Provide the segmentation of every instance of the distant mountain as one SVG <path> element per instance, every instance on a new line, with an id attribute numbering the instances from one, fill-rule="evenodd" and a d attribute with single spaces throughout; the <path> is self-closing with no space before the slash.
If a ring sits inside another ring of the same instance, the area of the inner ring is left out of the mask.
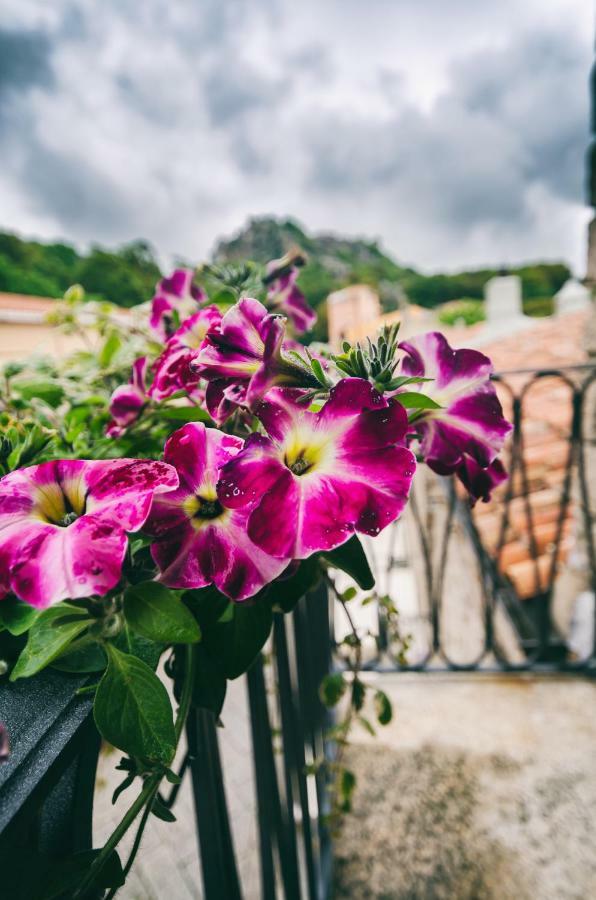
<path id="1" fill-rule="evenodd" d="M 383 308 L 387 310 L 396 308 L 402 298 L 426 307 L 433 307 L 445 302 L 458 299 L 482 299 L 485 282 L 498 272 L 497 268 L 468 271 L 452 274 L 425 275 L 411 268 L 402 266 L 380 249 L 376 242 L 324 234 L 311 235 L 292 219 L 280 220 L 270 217 L 253 218 L 234 238 L 221 240 L 215 249 L 214 260 L 218 262 L 232 262 L 249 259 L 262 264 L 271 259 L 278 258 L 294 248 L 307 254 L 308 262 L 300 274 L 299 283 L 309 301 L 319 312 L 319 321 L 315 329 L 315 337 L 323 339 L 326 335 L 326 312 L 324 301 L 330 292 L 354 283 L 367 283 L 378 290 Z M 511 270 L 521 275 L 526 312 L 542 314 L 550 309 L 550 299 L 571 274 L 569 268 L 561 263 L 536 263 Z"/>
<path id="2" fill-rule="evenodd" d="M 329 293 L 350 284 L 367 283 L 378 289 L 386 308 L 396 308 L 400 284 L 410 276 L 417 275 L 413 270 L 399 265 L 379 248 L 376 242 L 324 234 L 312 236 L 294 221 L 264 217 L 252 219 L 234 238 L 220 240 L 213 258 L 219 262 L 232 262 L 249 259 L 261 263 L 277 258 L 294 249 L 302 251 L 307 257 L 307 265 L 301 270 L 299 284 L 311 304 L 317 309 L 319 320 L 315 329 L 315 337 L 322 339 L 326 338 L 326 310 L 324 302 Z"/>

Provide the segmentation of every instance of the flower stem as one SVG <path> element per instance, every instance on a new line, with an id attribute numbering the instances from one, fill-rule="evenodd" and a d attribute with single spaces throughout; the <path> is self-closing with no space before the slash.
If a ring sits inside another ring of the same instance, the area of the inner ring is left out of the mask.
<path id="1" fill-rule="evenodd" d="M 161 770 L 148 777 L 141 792 L 120 821 L 93 862 L 87 874 L 73 896 L 73 900 L 84 897 L 84 893 L 93 883 L 99 873 L 103 868 L 112 852 L 131 826 L 141 810 L 145 808 L 133 845 L 130 855 L 124 870 L 124 876 L 128 874 L 136 856 L 152 805 L 164 775 Z M 185 645 L 186 664 L 179 708 L 174 726 L 176 739 L 176 747 L 178 746 L 190 708 L 195 669 L 195 653 L 192 645 Z M 118 888 L 113 888 L 107 898 L 113 898 Z"/>
<path id="2" fill-rule="evenodd" d="M 196 656 L 193 645 L 187 644 L 185 647 L 186 666 L 179 708 L 175 724 L 176 745 L 178 744 L 189 712 L 194 682 L 196 663 Z"/>
<path id="3" fill-rule="evenodd" d="M 161 773 L 149 777 L 145 782 L 143 789 L 136 799 L 127 811 L 118 825 L 114 830 L 93 862 L 87 874 L 73 896 L 73 900 L 84 897 L 86 891 L 93 883 L 96 877 L 103 868 L 113 850 L 128 830 L 152 794 L 156 786 L 158 787 L 162 777 Z"/>
<path id="4" fill-rule="evenodd" d="M 140 846 L 145 827 L 152 809 L 153 802 L 159 790 L 159 783 L 156 783 L 146 803 L 134 840 L 127 862 L 123 870 L 125 880 L 131 869 Z M 112 900 L 119 888 L 114 886 L 110 891 L 105 900 Z"/>

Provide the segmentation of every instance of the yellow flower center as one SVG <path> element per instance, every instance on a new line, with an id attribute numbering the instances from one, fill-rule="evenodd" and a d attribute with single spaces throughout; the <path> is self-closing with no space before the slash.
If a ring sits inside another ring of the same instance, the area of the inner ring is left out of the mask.
<path id="1" fill-rule="evenodd" d="M 199 322 L 194 325 L 194 327 L 185 335 L 183 343 L 190 349 L 198 349 L 202 344 L 207 332 L 208 323 L 204 322 Z"/>
<path id="2" fill-rule="evenodd" d="M 36 499 L 36 512 L 41 520 L 65 528 L 85 513 L 86 497 L 84 487 L 80 479 L 69 479 L 60 484 L 56 482 L 50 482 L 42 486 L 38 487 Z"/>
<path id="3" fill-rule="evenodd" d="M 331 443 L 328 436 L 324 437 L 310 430 L 307 434 L 304 428 L 291 433 L 286 440 L 283 448 L 284 452 L 283 459 L 285 465 L 297 476 L 301 476 L 321 468 L 329 459 L 331 448 Z"/>
<path id="4" fill-rule="evenodd" d="M 189 496 L 185 501 L 183 505 L 184 510 L 190 519 L 195 528 L 200 528 L 212 521 L 221 517 L 226 511 L 220 502 L 214 489 L 209 487 L 201 493 Z"/>

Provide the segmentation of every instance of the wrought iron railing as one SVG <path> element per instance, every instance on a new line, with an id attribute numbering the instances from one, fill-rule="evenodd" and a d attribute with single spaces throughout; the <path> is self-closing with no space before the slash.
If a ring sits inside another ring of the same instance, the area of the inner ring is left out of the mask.
<path id="1" fill-rule="evenodd" d="M 325 823 L 327 788 L 325 772 L 308 766 L 327 752 L 325 738 L 328 714 L 318 699 L 318 687 L 330 666 L 329 613 L 326 590 L 322 587 L 303 598 L 291 615 L 275 614 L 270 653 L 257 659 L 246 676 L 252 747 L 256 800 L 253 825 L 259 836 L 260 896 L 269 900 L 282 896 L 288 900 L 322 900 L 328 896 L 331 873 L 331 846 Z M 47 887 L 46 873 L 57 859 L 92 847 L 92 813 L 99 740 L 91 715 L 92 701 L 75 693 L 85 680 L 49 670 L 31 680 L 0 684 L 0 718 L 10 731 L 12 748 L 10 760 L 0 767 L 0 897 L 15 900 L 36 900 Z M 196 872 L 196 892 L 209 900 L 235 900 L 243 896 L 243 872 L 237 867 L 216 724 L 212 712 L 198 708 L 192 710 L 187 723 L 188 751 L 182 762 L 181 774 L 192 779 L 201 870 Z M 175 805 L 178 786 L 164 800 L 169 807 Z"/>
<path id="2" fill-rule="evenodd" d="M 499 373 L 494 377 L 504 408 L 514 427 L 505 455 L 510 477 L 488 505 L 478 504 L 473 511 L 456 482 L 431 475 L 419 480 L 406 516 L 394 525 L 381 550 L 372 545 L 380 589 L 392 594 L 400 613 L 399 634 L 393 632 L 382 605 L 377 605 L 375 619 L 360 617 L 362 631 L 371 635 L 365 667 L 377 670 L 524 670 L 592 672 L 596 669 L 594 634 L 596 595 L 596 365 L 588 364 L 557 369 L 523 369 Z M 403 638 L 409 635 L 411 647 L 402 659 Z M 340 610 L 336 634 L 343 633 Z M 417 596 L 415 609 L 411 609 L 413 593 Z"/>

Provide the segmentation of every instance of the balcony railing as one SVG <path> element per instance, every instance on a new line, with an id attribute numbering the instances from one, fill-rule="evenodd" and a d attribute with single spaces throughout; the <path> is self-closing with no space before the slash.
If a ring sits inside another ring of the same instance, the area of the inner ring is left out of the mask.
<path id="1" fill-rule="evenodd" d="M 488 504 L 478 503 L 473 511 L 460 485 L 430 473 L 419 479 L 407 513 L 388 534 L 372 543 L 379 591 L 390 593 L 399 611 L 399 634 L 394 633 L 381 604 L 362 611 L 361 628 L 370 635 L 365 666 L 378 670 L 524 670 L 592 672 L 596 666 L 594 635 L 596 582 L 595 519 L 596 503 L 596 365 L 589 364 L 558 369 L 522 370 L 499 373 L 494 379 L 506 413 L 515 426 L 504 455 L 510 477 Z M 410 640 L 405 662 L 401 656 L 404 637 Z M 342 634 L 344 624 L 338 609 L 336 634 Z"/>

